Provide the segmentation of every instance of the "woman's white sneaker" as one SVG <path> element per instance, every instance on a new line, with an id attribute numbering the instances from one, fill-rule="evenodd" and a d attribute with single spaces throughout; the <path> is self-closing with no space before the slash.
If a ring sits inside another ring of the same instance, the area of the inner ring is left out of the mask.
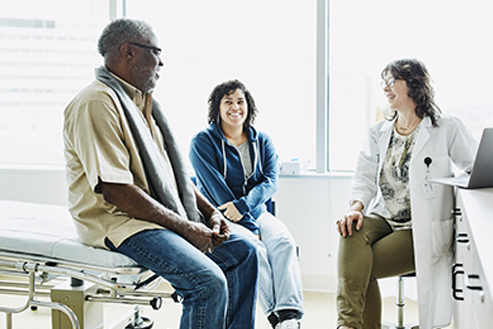
<path id="1" fill-rule="evenodd" d="M 290 319 L 279 323 L 276 325 L 275 329 L 299 329 L 301 328 L 300 321 L 296 319 Z"/>

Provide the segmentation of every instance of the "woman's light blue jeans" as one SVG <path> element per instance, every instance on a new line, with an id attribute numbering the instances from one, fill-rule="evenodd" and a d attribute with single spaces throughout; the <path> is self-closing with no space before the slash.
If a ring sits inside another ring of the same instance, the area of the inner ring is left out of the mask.
<path id="1" fill-rule="evenodd" d="M 199 329 L 212 328 L 245 329 L 254 328 L 256 291 L 258 263 L 254 245 L 244 238 L 233 233 L 228 240 L 211 253 L 204 254 L 176 233 L 168 230 L 146 230 L 138 233 L 127 239 L 116 249 L 107 238 L 107 246 L 126 255 L 145 267 L 160 275 L 170 283 L 179 295 L 183 297 L 183 310 L 180 325 L 180 329 Z"/>
<path id="2" fill-rule="evenodd" d="M 297 247 L 293 237 L 284 223 L 269 212 L 266 212 L 256 219 L 260 232 L 260 239 L 250 231 L 241 225 L 236 223 L 230 223 L 233 232 L 247 237 L 252 241 L 256 243 L 258 253 L 259 267 L 259 279 L 258 283 L 259 301 L 263 311 L 267 316 L 274 312 L 287 309 L 296 310 L 303 314 L 303 297 L 300 271 L 297 253 Z"/>

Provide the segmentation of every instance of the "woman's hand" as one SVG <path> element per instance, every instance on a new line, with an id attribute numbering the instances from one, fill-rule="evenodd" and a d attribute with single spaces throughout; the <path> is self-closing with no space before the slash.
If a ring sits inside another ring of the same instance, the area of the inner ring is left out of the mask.
<path id="1" fill-rule="evenodd" d="M 363 209 L 363 205 L 360 201 L 355 201 L 351 207 L 342 218 L 338 219 L 336 222 L 338 232 L 344 237 L 348 236 L 352 236 L 353 232 L 353 223 L 356 222 L 355 228 L 359 231 L 363 224 L 364 217 L 361 211 Z"/>
<path id="2" fill-rule="evenodd" d="M 223 215 L 230 220 L 234 222 L 237 222 L 241 220 L 243 216 L 242 216 L 234 205 L 233 202 L 230 201 L 218 207 L 219 210 L 224 210 Z"/>

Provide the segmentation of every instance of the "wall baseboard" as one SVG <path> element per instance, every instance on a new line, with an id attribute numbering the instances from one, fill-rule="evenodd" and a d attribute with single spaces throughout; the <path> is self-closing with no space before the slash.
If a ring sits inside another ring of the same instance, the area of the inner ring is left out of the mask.
<path id="1" fill-rule="evenodd" d="M 318 274 L 302 274 L 302 282 L 303 290 L 305 291 L 326 292 L 335 293 L 337 285 L 336 286 L 337 279 L 335 276 Z"/>

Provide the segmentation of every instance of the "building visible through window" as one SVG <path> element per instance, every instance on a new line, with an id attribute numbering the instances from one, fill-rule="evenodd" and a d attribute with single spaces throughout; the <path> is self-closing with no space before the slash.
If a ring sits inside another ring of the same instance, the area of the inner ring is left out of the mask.
<path id="1" fill-rule="evenodd" d="M 101 57 L 97 54 L 96 43 L 102 28 L 109 20 L 108 2 L 96 0 L 75 2 L 71 1 L 34 1 L 11 2 L 9 9 L 0 11 L 0 164 L 17 165 L 59 165 L 64 163 L 62 147 L 63 110 L 68 101 L 85 85 L 93 79 L 93 69 L 101 63 Z"/>

